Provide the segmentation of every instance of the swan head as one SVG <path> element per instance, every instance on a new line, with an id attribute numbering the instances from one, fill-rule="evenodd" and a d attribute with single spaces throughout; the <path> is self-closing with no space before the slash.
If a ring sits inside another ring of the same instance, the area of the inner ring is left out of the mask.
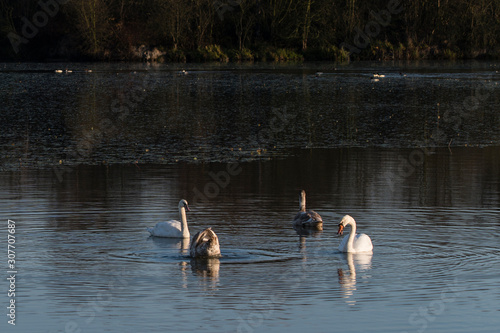
<path id="1" fill-rule="evenodd" d="M 178 205 L 178 209 L 185 208 L 186 212 L 189 212 L 190 210 L 188 204 L 188 203 L 185 199 L 181 199 Z"/>
<path id="2" fill-rule="evenodd" d="M 345 215 L 340 222 L 338 226 L 339 227 L 338 230 L 337 234 L 340 235 L 342 235 L 345 227 L 350 224 L 354 224 L 355 223 L 353 218 L 349 215 Z"/>

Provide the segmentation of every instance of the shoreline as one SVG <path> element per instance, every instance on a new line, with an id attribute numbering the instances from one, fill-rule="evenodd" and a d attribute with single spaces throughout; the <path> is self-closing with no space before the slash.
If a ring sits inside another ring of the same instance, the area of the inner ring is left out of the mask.
<path id="1" fill-rule="evenodd" d="M 134 62 L 181 63 L 202 63 L 219 62 L 224 63 L 265 62 L 286 63 L 319 62 L 347 62 L 370 61 L 403 61 L 436 60 L 458 61 L 465 60 L 500 60 L 500 51 L 484 50 L 472 52 L 466 52 L 454 49 L 424 45 L 407 47 L 402 44 L 395 46 L 387 42 L 375 41 L 370 46 L 358 53 L 351 53 L 344 49 L 333 46 L 329 47 L 311 48 L 304 51 L 291 48 L 282 48 L 266 46 L 249 49 L 245 48 L 241 50 L 226 48 L 213 44 L 195 50 L 183 49 L 170 49 L 160 46 L 151 46 L 141 45 L 137 47 L 131 47 L 128 52 L 114 52 L 108 49 L 99 56 L 90 57 L 81 53 L 65 54 L 55 54 L 51 52 L 35 56 L 20 52 L 19 56 L 0 56 L 0 62 Z"/>

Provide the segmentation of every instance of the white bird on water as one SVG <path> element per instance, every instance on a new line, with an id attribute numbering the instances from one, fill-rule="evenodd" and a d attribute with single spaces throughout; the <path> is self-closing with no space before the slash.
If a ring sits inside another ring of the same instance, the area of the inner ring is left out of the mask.
<path id="1" fill-rule="evenodd" d="M 181 221 L 173 220 L 163 222 L 159 222 L 153 227 L 148 227 L 147 230 L 153 237 L 159 237 L 189 239 L 190 235 L 187 222 L 186 212 L 190 211 L 188 203 L 185 199 L 179 200 L 178 208 Z M 208 228 L 195 234 L 191 241 L 190 248 L 190 256 L 194 258 L 213 258 L 220 257 L 220 249 L 218 237 L 212 229 Z"/>
<path id="2" fill-rule="evenodd" d="M 186 212 L 190 211 L 188 203 L 185 199 L 179 200 L 178 208 L 181 221 L 173 220 L 163 222 L 159 222 L 153 227 L 148 227 L 146 230 L 150 232 L 151 236 L 159 237 L 178 238 L 190 238 L 190 235 L 187 222 Z"/>
<path id="3" fill-rule="evenodd" d="M 344 229 L 347 225 L 351 225 L 351 231 L 349 235 L 344 237 L 339 246 L 338 250 L 342 252 L 353 253 L 363 253 L 372 252 L 373 248 L 373 245 L 369 236 L 365 234 L 356 234 L 356 223 L 354 219 L 349 215 L 345 215 L 339 224 L 338 235 L 342 235 Z"/>

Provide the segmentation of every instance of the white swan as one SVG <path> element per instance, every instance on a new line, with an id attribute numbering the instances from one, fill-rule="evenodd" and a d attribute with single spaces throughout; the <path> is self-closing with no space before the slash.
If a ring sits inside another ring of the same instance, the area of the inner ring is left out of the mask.
<path id="1" fill-rule="evenodd" d="M 299 197 L 299 203 L 300 211 L 296 215 L 293 221 L 293 226 L 301 228 L 308 228 L 312 227 L 318 230 L 323 230 L 323 222 L 321 216 L 313 210 L 306 211 L 306 194 L 304 190 L 301 190 Z"/>
<path id="2" fill-rule="evenodd" d="M 199 232 L 193 236 L 190 247 L 190 256 L 194 258 L 205 257 L 209 258 L 220 257 L 220 250 L 219 241 L 217 236 L 213 230 L 209 226 L 209 228 Z"/>
<path id="3" fill-rule="evenodd" d="M 349 215 L 345 215 L 339 224 L 338 235 L 342 235 L 344 229 L 347 225 L 351 225 L 351 231 L 349 235 L 344 237 L 339 246 L 338 250 L 342 252 L 355 253 L 368 252 L 372 252 L 373 246 L 371 240 L 369 236 L 365 234 L 356 234 L 356 223 L 354 219 Z"/>
<path id="4" fill-rule="evenodd" d="M 159 222 L 153 227 L 148 227 L 146 230 L 150 232 L 151 236 L 161 237 L 178 238 L 189 238 L 190 236 L 189 230 L 187 224 L 186 211 L 190 211 L 188 203 L 184 198 L 179 202 L 178 206 L 181 222 L 176 220 L 172 220 L 164 222 Z"/>

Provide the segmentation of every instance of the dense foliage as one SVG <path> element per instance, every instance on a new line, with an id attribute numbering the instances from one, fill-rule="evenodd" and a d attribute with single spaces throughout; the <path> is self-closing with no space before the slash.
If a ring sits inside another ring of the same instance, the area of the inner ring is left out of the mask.
<path id="1" fill-rule="evenodd" d="M 238 60 L 303 60 L 390 59 L 500 57 L 500 0 L 318 0 L 0 0 L 0 60 L 39 60 L 62 59 L 122 60 L 143 59 L 175 61 Z"/>

